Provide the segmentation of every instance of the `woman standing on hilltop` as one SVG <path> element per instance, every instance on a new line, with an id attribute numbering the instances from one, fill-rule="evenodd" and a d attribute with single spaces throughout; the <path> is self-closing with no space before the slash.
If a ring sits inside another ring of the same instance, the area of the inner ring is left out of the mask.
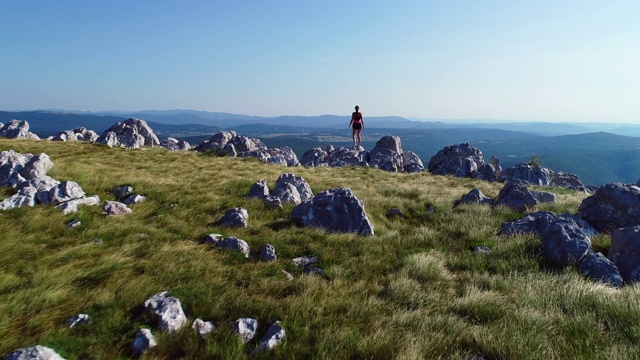
<path id="1" fill-rule="evenodd" d="M 356 134 L 357 136 L 357 146 L 361 146 L 361 130 L 364 129 L 364 120 L 361 112 L 359 112 L 359 106 L 356 105 L 355 108 L 356 111 L 352 113 L 351 120 L 349 126 L 352 127 L 352 136 L 354 144 L 354 149 L 356 146 Z"/>

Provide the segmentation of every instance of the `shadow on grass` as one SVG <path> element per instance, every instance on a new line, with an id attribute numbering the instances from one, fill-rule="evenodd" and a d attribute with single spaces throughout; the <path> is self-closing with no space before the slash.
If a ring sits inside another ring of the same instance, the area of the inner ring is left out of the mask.
<path id="1" fill-rule="evenodd" d="M 267 224 L 266 226 L 272 230 L 275 231 L 285 230 L 284 229 L 296 227 L 296 224 L 290 219 L 279 219 L 274 221 Z"/>

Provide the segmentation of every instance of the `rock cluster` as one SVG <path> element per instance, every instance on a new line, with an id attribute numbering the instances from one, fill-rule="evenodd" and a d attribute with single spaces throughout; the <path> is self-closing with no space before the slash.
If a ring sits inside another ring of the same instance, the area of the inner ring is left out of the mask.
<path id="1" fill-rule="evenodd" d="M 471 147 L 469 143 L 463 143 L 463 144 L 448 146 L 441 150 L 431 158 L 428 167 L 429 172 L 438 175 L 451 175 L 459 177 L 466 177 L 483 179 L 491 182 L 500 180 L 502 170 L 497 159 L 493 157 L 489 163 L 485 163 L 483 154 L 479 149 Z"/>
<path id="2" fill-rule="evenodd" d="M 121 147 L 129 149 L 138 149 L 147 146 L 159 146 L 160 143 L 157 137 L 145 120 L 130 118 L 123 122 L 120 122 L 112 126 L 100 135 L 96 141 L 98 143 L 104 144 L 110 147 Z"/>
<path id="3" fill-rule="evenodd" d="M 634 185 L 618 184 L 606 184 L 597 189 L 594 194 L 584 199 L 579 207 L 579 216 L 600 232 L 609 232 L 614 229 L 637 225 L 640 225 L 640 187 Z"/>
<path id="4" fill-rule="evenodd" d="M 269 208 L 282 208 L 282 204 L 290 203 L 298 205 L 302 202 L 310 200 L 313 196 L 312 190 L 305 179 L 290 173 L 284 173 L 278 177 L 273 191 L 269 190 L 267 181 L 263 179 L 252 185 L 248 197 L 262 199 Z"/>
<path id="5" fill-rule="evenodd" d="M 51 204 L 57 206 L 66 214 L 77 211 L 78 205 L 98 205 L 100 201 L 97 195 L 88 197 L 77 183 L 73 181 L 67 181 L 61 182 L 45 175 L 53 167 L 53 163 L 47 154 L 43 153 L 37 155 L 16 153 L 12 150 L 0 152 L 0 186 L 11 186 L 17 189 L 17 193 L 5 199 L 0 202 L 0 210 L 7 210 L 27 206 L 32 207 L 38 204 Z"/>
<path id="6" fill-rule="evenodd" d="M 173 151 L 187 151 L 191 149 L 192 147 L 187 141 L 181 140 L 176 139 L 172 137 L 167 137 L 166 139 L 162 140 L 159 144 L 159 146 L 167 149 Z"/>
<path id="7" fill-rule="evenodd" d="M 509 182 L 513 180 L 519 180 L 527 184 L 543 186 L 550 186 L 570 189 L 585 192 L 589 192 L 585 185 L 580 181 L 577 175 L 561 172 L 556 173 L 549 169 L 541 166 L 523 163 L 521 163 L 507 169 L 502 172 L 502 180 L 505 182 Z"/>
<path id="8" fill-rule="evenodd" d="M 84 127 L 79 127 L 72 130 L 68 130 L 60 132 L 55 136 L 50 139 L 53 141 L 82 141 L 95 142 L 98 138 L 97 133 L 92 130 L 89 130 Z"/>
<path id="9" fill-rule="evenodd" d="M 298 158 L 291 148 L 286 146 L 279 148 L 273 148 L 269 149 L 263 142 L 256 138 L 250 138 L 238 135 L 233 131 L 223 131 L 212 136 L 210 140 L 204 142 L 195 147 L 196 150 L 202 152 L 210 152 L 222 155 L 236 157 L 254 157 L 268 163 L 272 163 L 287 166 L 299 166 Z"/>
<path id="10" fill-rule="evenodd" d="M 29 132 L 29 125 L 27 121 L 21 120 L 11 120 L 5 124 L 0 123 L 0 136 L 5 137 L 11 139 L 20 139 L 41 140 L 36 134 Z"/>

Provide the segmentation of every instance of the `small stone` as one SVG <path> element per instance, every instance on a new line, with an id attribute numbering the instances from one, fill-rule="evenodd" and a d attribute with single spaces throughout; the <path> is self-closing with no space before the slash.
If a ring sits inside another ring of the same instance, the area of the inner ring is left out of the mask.
<path id="1" fill-rule="evenodd" d="M 128 206 L 123 203 L 114 201 L 106 201 L 103 205 L 104 215 L 111 216 L 123 215 L 132 213 L 132 210 L 127 207 Z"/>
<path id="2" fill-rule="evenodd" d="M 281 270 L 284 275 L 285 275 L 288 280 L 290 280 L 290 281 L 294 279 L 294 276 L 290 273 L 284 270 Z"/>
<path id="3" fill-rule="evenodd" d="M 272 261 L 276 261 L 277 259 L 276 251 L 274 246 L 270 244 L 265 244 L 260 248 L 259 259 L 260 261 L 267 262 Z"/>
<path id="4" fill-rule="evenodd" d="M 77 326 L 91 323 L 91 321 L 88 314 L 78 314 L 68 319 L 67 323 L 68 323 L 70 328 L 76 327 Z"/>
<path id="5" fill-rule="evenodd" d="M 147 198 L 144 196 L 137 194 L 133 194 L 129 196 L 122 202 L 127 205 L 136 204 L 146 201 Z"/>
<path id="6" fill-rule="evenodd" d="M 81 221 L 77 219 L 73 219 L 73 220 L 66 224 L 68 228 L 72 228 L 79 227 L 81 225 Z"/>
<path id="7" fill-rule="evenodd" d="M 313 257 L 305 256 L 304 256 L 292 259 L 293 264 L 299 267 L 302 266 L 306 266 L 310 264 L 316 263 L 318 260 L 317 256 L 311 256 Z"/>
<path id="8" fill-rule="evenodd" d="M 266 333 L 261 339 L 258 345 L 251 355 L 253 355 L 259 352 L 271 350 L 283 342 L 286 335 L 286 333 L 284 329 L 281 325 L 280 321 L 276 321 L 275 323 L 270 326 Z"/>
<path id="9" fill-rule="evenodd" d="M 258 320 L 251 318 L 239 318 L 233 325 L 233 331 L 239 335 L 241 340 L 245 343 L 249 342 L 255 337 L 258 326 Z"/>
<path id="10" fill-rule="evenodd" d="M 215 330 L 215 326 L 212 322 L 206 321 L 201 320 L 203 319 L 197 318 L 196 318 L 192 324 L 192 328 L 196 330 L 202 336 L 204 336 Z"/>
<path id="11" fill-rule="evenodd" d="M 120 201 L 123 200 L 133 193 L 133 187 L 128 185 L 123 185 L 125 186 L 120 186 L 115 188 L 113 191 L 114 197 L 115 195 L 116 200 Z"/>
<path id="12" fill-rule="evenodd" d="M 96 245 L 103 245 L 103 240 L 98 238 L 94 238 L 92 241 L 93 244 Z"/>
<path id="13" fill-rule="evenodd" d="M 157 316 L 160 324 L 160 328 L 169 332 L 170 333 L 177 331 L 187 323 L 187 318 L 181 306 L 180 300 L 178 298 L 171 296 L 167 296 L 168 292 L 164 291 L 156 294 L 147 299 L 144 304 L 146 309 Z"/>
<path id="14" fill-rule="evenodd" d="M 491 249 L 485 246 L 478 246 L 480 247 L 475 247 L 472 249 L 472 253 L 475 254 L 490 254 L 492 253 Z"/>
<path id="15" fill-rule="evenodd" d="M 141 329 L 136 333 L 136 337 L 133 342 L 131 347 L 132 351 L 136 354 L 143 354 L 147 352 L 154 347 L 157 346 L 157 342 L 151 331 L 148 329 Z"/>

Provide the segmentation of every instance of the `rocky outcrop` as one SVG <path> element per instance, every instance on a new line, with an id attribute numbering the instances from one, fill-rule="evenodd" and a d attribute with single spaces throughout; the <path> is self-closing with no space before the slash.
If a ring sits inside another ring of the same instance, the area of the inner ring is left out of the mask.
<path id="1" fill-rule="evenodd" d="M 167 137 L 159 143 L 159 146 L 167 149 L 173 151 L 187 151 L 191 149 L 191 146 L 187 141 L 181 140 L 176 139 L 172 137 Z"/>
<path id="2" fill-rule="evenodd" d="M 262 179 L 252 185 L 250 189 L 249 193 L 247 197 L 250 198 L 254 198 L 263 199 L 267 198 L 270 194 L 270 192 L 267 181 L 264 179 Z"/>
<path id="3" fill-rule="evenodd" d="M 89 130 L 84 127 L 79 127 L 72 130 L 63 131 L 59 133 L 50 140 L 55 141 L 66 141 L 64 142 L 73 141 L 82 141 L 95 142 L 98 138 L 97 133 L 92 130 Z"/>
<path id="4" fill-rule="evenodd" d="M 170 333 L 176 332 L 185 325 L 187 324 L 187 318 L 181 306 L 180 300 L 178 298 L 171 296 L 167 296 L 168 292 L 164 291 L 156 294 L 147 299 L 144 304 L 146 310 L 156 315 L 161 329 Z"/>
<path id="5" fill-rule="evenodd" d="M 553 173 L 552 171 L 539 165 L 532 165 L 524 163 L 516 165 L 513 167 L 503 170 L 502 175 L 502 180 L 505 182 L 509 182 L 513 180 L 519 180 L 525 184 L 544 186 L 550 186 Z"/>
<path id="6" fill-rule="evenodd" d="M 332 145 L 327 145 L 325 146 L 315 147 L 305 152 L 301 158 L 300 163 L 302 166 L 311 167 L 322 167 L 326 166 L 331 167 L 356 166 L 368 166 L 370 154 L 361 147 L 356 149 L 341 147 L 336 148 Z"/>
<path id="7" fill-rule="evenodd" d="M 203 142 L 194 148 L 200 152 L 209 152 L 223 156 L 242 157 L 254 157 L 259 159 L 264 162 L 278 164 L 288 166 L 297 166 L 300 164 L 296 155 L 292 149 L 286 146 L 269 149 L 263 142 L 258 139 L 238 135 L 234 132 L 223 131 L 212 136 L 210 140 Z"/>
<path id="8" fill-rule="evenodd" d="M 400 137 L 388 135 L 382 138 L 377 142 L 375 147 L 370 152 L 370 158 L 369 165 L 374 168 L 378 168 L 392 172 L 402 172 L 404 168 L 403 150 L 402 150 Z"/>
<path id="9" fill-rule="evenodd" d="M 542 211 L 529 214 L 516 221 L 505 222 L 501 225 L 500 232 L 501 235 L 513 236 L 520 234 L 534 234 L 540 236 L 548 228 L 551 223 L 558 222 L 568 222 L 574 224 L 580 228 L 582 232 L 589 236 L 593 236 L 597 234 L 596 230 L 583 220 L 577 216 L 568 214 L 557 215 L 548 211 Z"/>
<path id="10" fill-rule="evenodd" d="M 357 199 L 350 188 L 335 188 L 319 193 L 310 200 L 302 203 L 293 209 L 291 215 L 292 220 L 299 226 L 319 227 L 331 232 L 349 232 L 366 236 L 374 234 L 374 229 L 372 224 L 365 213 L 364 204 L 361 200 Z"/>
<path id="11" fill-rule="evenodd" d="M 502 171 L 497 160 L 492 163 L 485 163 L 483 154 L 479 149 L 471 147 L 469 143 L 465 143 L 457 145 L 448 146 L 441 150 L 431 158 L 428 167 L 429 172 L 436 175 L 452 175 L 458 177 L 478 178 L 493 182 L 499 179 Z"/>
<path id="12" fill-rule="evenodd" d="M 606 184 L 597 189 L 594 194 L 584 199 L 578 208 L 579 216 L 600 232 L 609 232 L 615 229 L 631 226 L 640 225 L 640 187 L 633 185 L 629 185 L 617 183 L 615 184 Z"/>
<path id="13" fill-rule="evenodd" d="M 510 207 L 520 212 L 524 212 L 535 208 L 538 203 L 537 199 L 533 195 L 522 181 L 518 180 L 514 180 L 506 184 L 500 191 L 498 197 L 498 205 Z"/>
<path id="14" fill-rule="evenodd" d="M 0 136 L 5 137 L 11 139 L 20 139 L 37 140 L 41 140 L 35 133 L 29 132 L 29 125 L 27 121 L 21 120 L 11 120 L 5 124 L 0 127 Z"/>
<path id="15" fill-rule="evenodd" d="M 455 203 L 456 206 L 462 204 L 471 204 L 490 205 L 494 205 L 494 199 L 486 197 L 480 190 L 476 189 L 472 189 L 470 192 L 462 196 L 460 200 Z"/>
<path id="16" fill-rule="evenodd" d="M 640 226 L 631 226 L 611 231 L 611 246 L 608 254 L 608 258 L 615 263 L 624 281 L 631 284 L 640 282 Z"/>
<path id="17" fill-rule="evenodd" d="M 157 137 L 145 120 L 130 118 L 123 122 L 120 122 L 112 126 L 100 135 L 96 142 L 112 147 L 121 147 L 129 149 L 138 149 L 147 146 L 151 147 L 155 146 L 159 146 L 160 143 Z"/>
<path id="18" fill-rule="evenodd" d="M 282 208 L 282 204 L 288 203 L 299 204 L 312 198 L 313 194 L 311 188 L 304 178 L 295 175 L 290 173 L 283 173 L 276 181 L 274 190 L 270 192 L 267 181 L 263 179 L 252 185 L 248 197 L 262 199 L 269 208 Z"/>
<path id="19" fill-rule="evenodd" d="M 64 360 L 64 358 L 58 354 L 55 350 L 44 346 L 37 345 L 37 346 L 29 348 L 22 348 L 14 351 L 12 354 L 5 357 L 5 360 Z"/>
<path id="20" fill-rule="evenodd" d="M 9 150 L 0 152 L 0 186 L 11 186 L 16 187 L 26 181 L 32 180 L 46 175 L 46 174 L 54 165 L 47 154 L 43 153 L 35 156 L 29 153 L 25 154 L 18 153 L 12 150 Z"/>

